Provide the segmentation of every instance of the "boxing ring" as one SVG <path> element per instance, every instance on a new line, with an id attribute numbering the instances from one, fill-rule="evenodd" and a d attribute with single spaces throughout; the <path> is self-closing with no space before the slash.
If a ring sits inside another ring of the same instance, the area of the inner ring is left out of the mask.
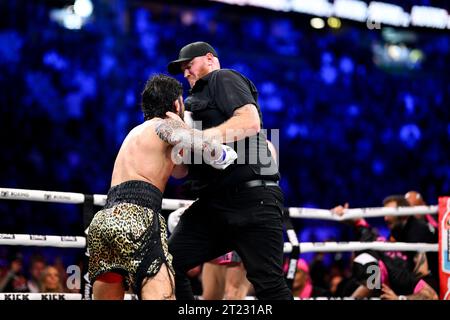
<path id="1" fill-rule="evenodd" d="M 450 238 L 450 197 L 440 197 L 439 205 L 392 208 L 361 208 L 347 209 L 344 215 L 339 216 L 326 209 L 298 208 L 292 207 L 285 209 L 285 224 L 288 241 L 284 245 L 284 253 L 289 254 L 289 265 L 286 277 L 288 283 L 292 283 L 296 270 L 297 261 L 300 253 L 315 252 L 342 252 L 366 250 L 370 249 L 381 251 L 406 251 L 439 252 L 440 271 L 441 275 L 440 283 L 448 286 L 450 258 L 449 248 Z M 393 243 L 377 241 L 373 242 L 298 242 L 296 233 L 289 218 L 302 219 L 313 219 L 337 221 L 360 218 L 371 218 L 389 216 L 439 214 L 439 243 L 434 244 L 426 243 L 405 243 L 397 242 Z M 83 205 L 83 220 L 84 230 L 88 227 L 96 211 L 95 206 L 103 206 L 106 201 L 106 195 L 36 190 L 5 188 L 0 188 L 0 199 L 11 200 L 34 201 Z M 0 245 L 23 246 L 36 246 L 86 249 L 86 237 L 77 235 L 50 235 L 10 234 L 0 233 Z M 87 274 L 84 272 L 81 281 L 81 293 L 0 293 L 0 300 L 91 300 L 91 289 Z M 190 205 L 193 201 L 189 200 L 169 199 L 163 199 L 162 210 L 177 210 Z M 444 294 L 450 289 L 446 287 L 441 289 L 441 299 L 449 298 Z M 136 300 L 136 296 L 132 294 L 125 294 L 125 300 Z M 87 258 L 88 252 L 84 251 Z"/>

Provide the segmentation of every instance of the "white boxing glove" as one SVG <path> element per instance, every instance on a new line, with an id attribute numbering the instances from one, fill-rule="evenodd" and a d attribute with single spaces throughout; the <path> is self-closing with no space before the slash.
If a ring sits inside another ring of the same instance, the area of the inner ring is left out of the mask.
<path id="1" fill-rule="evenodd" d="M 216 169 L 223 170 L 225 169 L 231 164 L 238 158 L 238 156 L 234 149 L 230 147 L 227 145 L 222 144 L 222 154 L 220 158 L 211 162 L 210 165 Z"/>

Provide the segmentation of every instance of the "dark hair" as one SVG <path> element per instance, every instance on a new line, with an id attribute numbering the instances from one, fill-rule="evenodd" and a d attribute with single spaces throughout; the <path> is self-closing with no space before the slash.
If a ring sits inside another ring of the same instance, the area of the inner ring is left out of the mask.
<path id="1" fill-rule="evenodd" d="M 174 102 L 182 95 L 183 91 L 182 84 L 174 78 L 162 74 L 158 74 L 153 76 L 148 80 L 142 93 L 142 110 L 144 114 L 144 119 L 148 120 L 155 117 L 165 118 L 167 111 L 175 112 Z"/>
<path id="2" fill-rule="evenodd" d="M 383 205 L 385 205 L 390 202 L 394 202 L 396 203 L 398 207 L 406 207 L 410 206 L 409 202 L 405 199 L 403 195 L 390 195 L 383 200 Z"/>

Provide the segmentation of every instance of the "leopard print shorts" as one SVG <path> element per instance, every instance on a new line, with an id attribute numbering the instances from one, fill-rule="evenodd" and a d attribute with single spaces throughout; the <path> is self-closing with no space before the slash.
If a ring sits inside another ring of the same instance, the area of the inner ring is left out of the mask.
<path id="1" fill-rule="evenodd" d="M 172 265 L 172 257 L 168 251 L 166 222 L 163 216 L 151 208 L 128 202 L 120 202 L 111 204 L 109 192 L 107 204 L 101 211 L 96 213 L 89 227 L 87 236 L 89 259 L 88 270 L 91 283 L 100 275 L 107 272 L 115 272 L 124 276 L 124 285 L 127 290 L 130 286 L 136 294 L 140 295 L 142 281 L 157 274 L 163 262 L 168 268 L 169 272 L 174 273 Z"/>

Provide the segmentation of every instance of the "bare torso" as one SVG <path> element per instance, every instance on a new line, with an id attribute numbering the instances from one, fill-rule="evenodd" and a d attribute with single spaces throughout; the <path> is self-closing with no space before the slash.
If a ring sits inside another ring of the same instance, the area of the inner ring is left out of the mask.
<path id="1" fill-rule="evenodd" d="M 154 128 L 157 118 L 147 121 L 131 130 L 123 142 L 115 161 L 111 183 L 111 187 L 130 180 L 140 180 L 151 183 L 163 192 L 174 167 L 174 164 L 171 159 L 171 153 L 172 147 L 160 139 L 156 133 Z"/>

